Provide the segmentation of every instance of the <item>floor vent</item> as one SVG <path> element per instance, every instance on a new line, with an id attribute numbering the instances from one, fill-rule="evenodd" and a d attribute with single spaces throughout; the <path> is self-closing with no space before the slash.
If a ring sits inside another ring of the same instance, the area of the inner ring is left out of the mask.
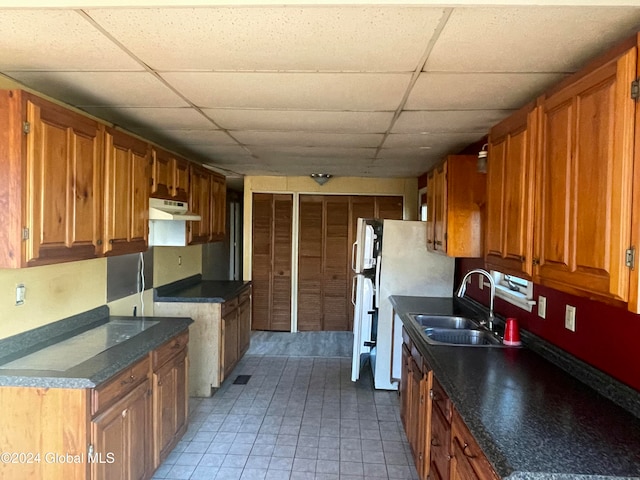
<path id="1" fill-rule="evenodd" d="M 233 384 L 240 385 L 246 385 L 251 377 L 251 375 L 238 375 L 233 383 Z"/>

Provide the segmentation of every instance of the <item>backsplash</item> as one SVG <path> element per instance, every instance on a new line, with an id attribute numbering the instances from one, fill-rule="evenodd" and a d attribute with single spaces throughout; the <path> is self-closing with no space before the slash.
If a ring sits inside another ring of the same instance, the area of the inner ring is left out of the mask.
<path id="1" fill-rule="evenodd" d="M 517 318 L 521 328 L 526 329 L 633 388 L 640 391 L 640 350 L 637 346 L 637 342 L 640 337 L 640 316 L 619 308 L 586 298 L 565 293 L 540 285 L 534 284 L 534 300 L 540 295 L 547 297 L 546 319 L 538 317 L 536 307 L 529 313 L 498 298 L 495 299 L 495 312 L 503 316 Z M 484 268 L 483 259 L 461 259 L 456 259 L 456 288 L 463 274 L 474 268 Z M 467 295 L 486 305 L 489 303 L 489 289 L 479 290 L 476 278 L 467 288 Z M 564 328 L 564 314 L 566 305 L 576 306 L 576 331 L 572 332 Z"/>

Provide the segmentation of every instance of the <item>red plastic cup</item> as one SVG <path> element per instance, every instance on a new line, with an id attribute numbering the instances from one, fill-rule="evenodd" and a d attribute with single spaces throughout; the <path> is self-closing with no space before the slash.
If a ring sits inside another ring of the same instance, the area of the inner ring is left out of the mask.
<path id="1" fill-rule="evenodd" d="M 519 330 L 517 319 L 513 318 L 507 318 L 506 321 L 504 337 L 503 344 L 511 346 L 517 346 L 521 345 Z"/>

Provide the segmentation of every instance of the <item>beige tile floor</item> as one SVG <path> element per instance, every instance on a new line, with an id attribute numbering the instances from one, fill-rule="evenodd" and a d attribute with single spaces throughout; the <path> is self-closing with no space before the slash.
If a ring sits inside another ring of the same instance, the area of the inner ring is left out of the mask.
<path id="1" fill-rule="evenodd" d="M 187 433 L 153 476 L 158 479 L 214 479 L 218 480 L 245 479 L 308 480 L 417 479 L 406 438 L 399 419 L 399 407 L 397 392 L 377 391 L 372 388 L 369 370 L 357 384 L 350 381 L 351 359 L 346 357 L 319 357 L 246 355 L 212 398 L 190 400 L 190 424 Z M 246 386 L 232 384 L 238 375 L 252 375 Z"/>

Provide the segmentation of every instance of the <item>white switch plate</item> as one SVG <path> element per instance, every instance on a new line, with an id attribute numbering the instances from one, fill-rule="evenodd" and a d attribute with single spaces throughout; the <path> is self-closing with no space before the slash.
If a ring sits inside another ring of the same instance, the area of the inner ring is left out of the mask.
<path id="1" fill-rule="evenodd" d="M 566 305 L 565 316 L 565 328 L 573 332 L 577 331 L 576 330 L 576 307 L 570 305 Z"/>
<path id="2" fill-rule="evenodd" d="M 26 288 L 24 284 L 18 284 L 16 287 L 16 299 L 15 304 L 16 306 L 21 305 L 23 305 L 25 301 L 25 292 Z"/>
<path id="3" fill-rule="evenodd" d="M 546 318 L 546 297 L 542 296 L 539 296 L 538 301 L 538 316 L 542 318 Z"/>

